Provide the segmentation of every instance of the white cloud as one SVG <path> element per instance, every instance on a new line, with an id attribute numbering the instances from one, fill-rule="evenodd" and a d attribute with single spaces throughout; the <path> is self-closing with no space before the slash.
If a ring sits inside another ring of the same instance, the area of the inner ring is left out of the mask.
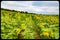
<path id="1" fill-rule="evenodd" d="M 48 14 L 52 13 L 59 14 L 59 7 L 53 7 L 49 6 L 51 7 L 45 6 L 40 6 L 42 7 L 38 6 L 33 6 L 32 3 L 36 1 L 2 1 L 1 6 L 1 8 L 13 9 L 11 10 L 15 9 L 13 10 L 17 10 L 22 11 L 20 10 L 25 11 L 37 13 L 44 13 Z M 53 0 L 52 2 L 54 2 Z M 47 2 L 47 1 L 46 0 L 46 2 Z"/>

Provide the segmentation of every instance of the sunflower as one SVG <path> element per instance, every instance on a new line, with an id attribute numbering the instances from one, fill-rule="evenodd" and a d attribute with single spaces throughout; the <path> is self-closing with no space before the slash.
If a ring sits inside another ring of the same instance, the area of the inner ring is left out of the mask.
<path id="1" fill-rule="evenodd" d="M 26 21 L 29 22 L 29 18 L 26 18 Z"/>
<path id="2" fill-rule="evenodd" d="M 9 11 L 8 16 L 12 16 L 12 13 L 10 12 Z"/>
<path id="3" fill-rule="evenodd" d="M 49 32 L 43 32 L 42 34 L 45 36 L 49 36 Z"/>
<path id="4" fill-rule="evenodd" d="M 54 32 L 52 32 L 51 31 L 50 36 L 53 36 L 54 34 Z"/>
<path id="5" fill-rule="evenodd" d="M 17 35 L 20 34 L 22 29 L 17 29 Z"/>
<path id="6" fill-rule="evenodd" d="M 44 28 L 44 24 L 40 24 L 39 27 Z"/>

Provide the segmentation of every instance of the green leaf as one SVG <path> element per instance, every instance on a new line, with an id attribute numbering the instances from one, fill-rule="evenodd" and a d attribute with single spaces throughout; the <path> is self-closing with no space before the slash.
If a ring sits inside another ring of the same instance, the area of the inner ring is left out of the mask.
<path id="1" fill-rule="evenodd" d="M 57 32 L 55 32 L 55 39 L 59 39 L 59 33 Z"/>

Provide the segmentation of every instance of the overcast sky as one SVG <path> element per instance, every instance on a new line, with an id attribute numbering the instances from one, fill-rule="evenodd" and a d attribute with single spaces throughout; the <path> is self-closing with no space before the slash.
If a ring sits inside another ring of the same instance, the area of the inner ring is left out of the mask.
<path id="1" fill-rule="evenodd" d="M 27 11 L 32 13 L 43 14 L 59 14 L 59 2 L 57 1 L 2 1 L 1 4 L 1 8 L 9 9 L 14 10 L 23 11 Z"/>

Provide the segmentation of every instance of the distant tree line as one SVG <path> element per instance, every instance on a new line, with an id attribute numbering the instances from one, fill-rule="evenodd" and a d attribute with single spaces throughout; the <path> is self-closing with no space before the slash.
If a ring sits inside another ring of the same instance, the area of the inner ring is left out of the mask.
<path id="1" fill-rule="evenodd" d="M 16 12 L 25 13 L 25 14 L 29 12 L 25 11 L 26 12 L 22 11 L 19 11 L 13 10 L 2 8 L 1 9 L 2 10 L 11 11 L 12 12 Z M 36 14 L 34 13 L 29 13 L 30 14 Z"/>
<path id="2" fill-rule="evenodd" d="M 29 13 L 27 11 L 23 12 L 25 11 L 18 11 L 7 9 L 1 8 L 1 10 L 3 10 L 15 12 L 25 13 Z"/>
<path id="3" fill-rule="evenodd" d="M 29 13 L 27 11 L 23 12 L 25 11 L 20 11 L 20 13 Z"/>

